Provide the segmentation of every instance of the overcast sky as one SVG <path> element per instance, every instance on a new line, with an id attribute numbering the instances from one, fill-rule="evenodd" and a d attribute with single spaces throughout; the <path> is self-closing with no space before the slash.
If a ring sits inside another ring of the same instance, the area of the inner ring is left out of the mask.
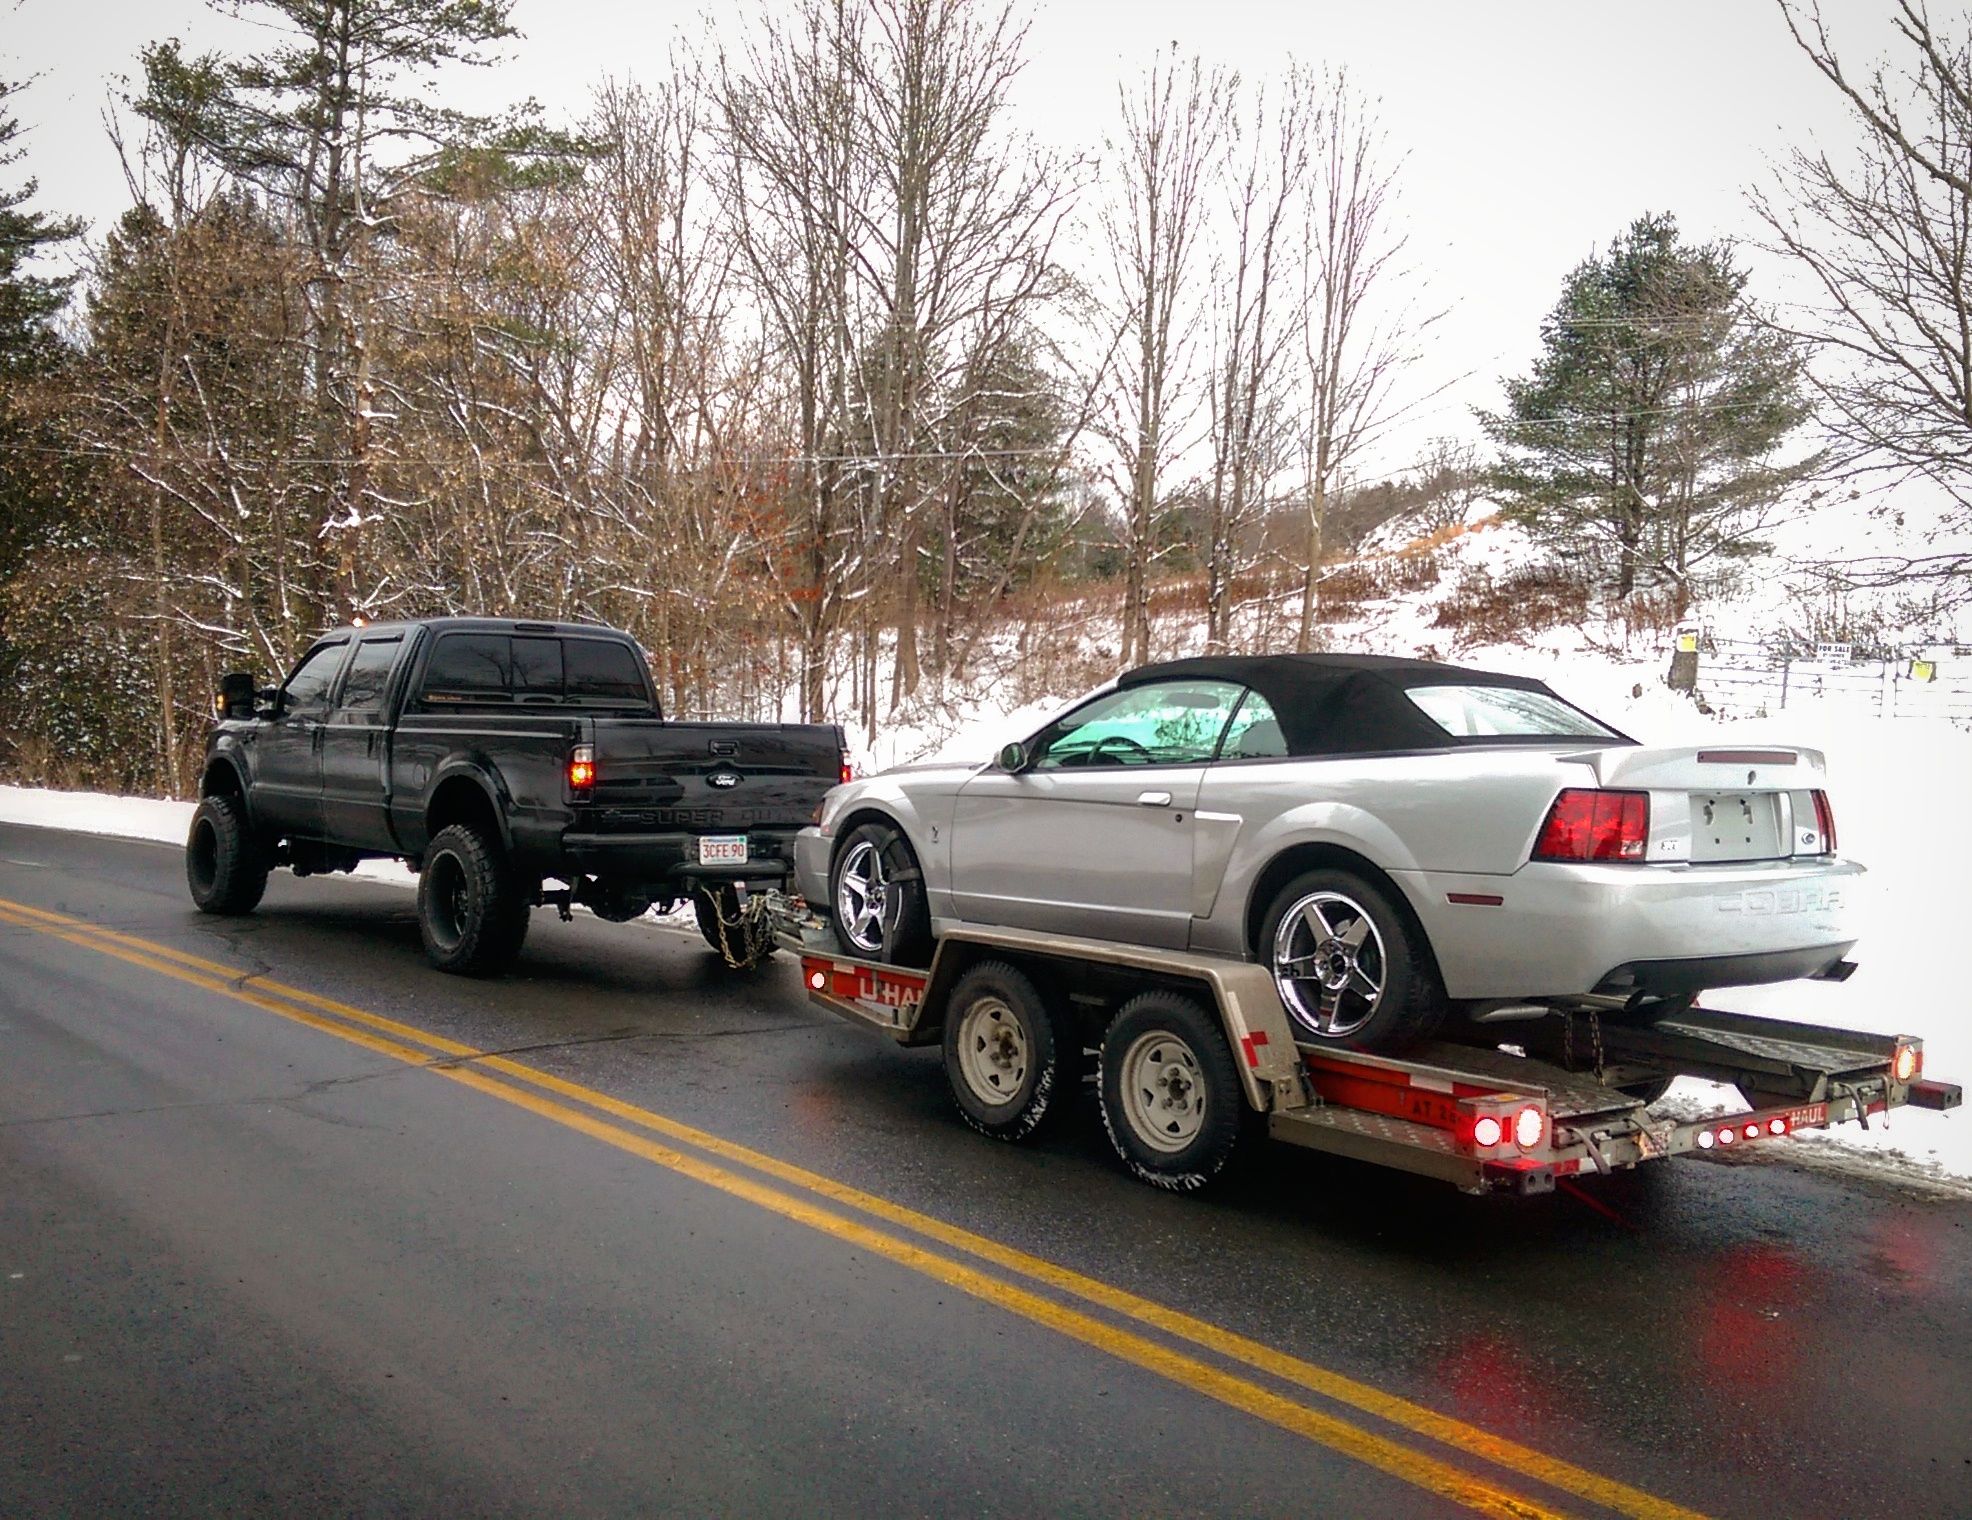
<path id="1" fill-rule="evenodd" d="M 1116 85 L 1168 44 L 1258 75 L 1290 56 L 1346 69 L 1380 104 L 1394 148 L 1407 155 L 1402 194 L 1416 262 L 1439 304 L 1450 306 L 1414 389 L 1468 377 L 1421 409 L 1386 464 L 1431 433 L 1472 433 L 1470 407 L 1495 401 L 1500 373 L 1525 368 L 1563 274 L 1644 211 L 1671 210 L 1691 238 L 1754 235 L 1742 193 L 1791 140 L 1849 138 L 1840 103 L 1794 47 L 1772 0 L 1200 0 L 1193 3 L 1042 0 L 1035 8 L 1016 109 L 1034 135 L 1065 148 L 1096 150 L 1115 112 Z M 177 34 L 193 49 L 254 44 L 256 33 L 192 0 L 23 0 L 0 16 L 0 67 L 40 79 L 16 104 L 29 134 L 25 170 L 41 179 L 39 206 L 88 216 L 100 233 L 127 204 L 121 176 L 100 119 L 111 92 L 146 40 Z M 512 17 L 526 36 L 498 69 L 460 80 L 460 102 L 481 106 L 532 94 L 554 114 L 575 116 L 602 75 L 659 74 L 671 37 L 703 35 L 703 0 L 517 0 Z M 1833 33 L 1853 68 L 1889 47 L 1888 0 L 1823 0 Z M 1772 299 L 1788 294 L 1782 275 L 1755 260 L 1756 292 Z"/>

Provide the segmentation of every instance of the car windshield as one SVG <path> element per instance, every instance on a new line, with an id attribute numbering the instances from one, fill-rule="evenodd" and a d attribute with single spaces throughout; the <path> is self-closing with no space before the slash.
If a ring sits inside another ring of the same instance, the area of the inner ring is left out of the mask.
<path id="1" fill-rule="evenodd" d="M 1411 687 L 1405 693 L 1414 704 L 1450 735 L 1460 738 L 1583 738 L 1615 739 L 1620 735 L 1548 692 L 1517 687 L 1461 684 Z"/>

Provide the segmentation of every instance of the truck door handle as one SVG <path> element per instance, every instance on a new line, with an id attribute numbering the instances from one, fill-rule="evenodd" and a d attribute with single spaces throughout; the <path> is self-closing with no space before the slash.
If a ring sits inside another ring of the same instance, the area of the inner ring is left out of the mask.
<path id="1" fill-rule="evenodd" d="M 1173 799 L 1168 791 L 1146 791 L 1139 794 L 1137 801 L 1140 805 L 1156 807 L 1168 807 Z"/>

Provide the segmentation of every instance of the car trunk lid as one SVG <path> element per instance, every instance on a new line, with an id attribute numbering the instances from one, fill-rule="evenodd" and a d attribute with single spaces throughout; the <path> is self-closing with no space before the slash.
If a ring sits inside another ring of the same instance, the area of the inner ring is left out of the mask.
<path id="1" fill-rule="evenodd" d="M 1663 863 L 1724 863 L 1767 860 L 1823 851 L 1812 795 L 1826 784 L 1825 760 L 1819 751 L 1793 746 L 1712 744 L 1692 747 L 1617 746 L 1570 754 L 1564 759 L 1592 766 L 1601 787 L 1650 792 L 1651 822 L 1647 860 Z"/>

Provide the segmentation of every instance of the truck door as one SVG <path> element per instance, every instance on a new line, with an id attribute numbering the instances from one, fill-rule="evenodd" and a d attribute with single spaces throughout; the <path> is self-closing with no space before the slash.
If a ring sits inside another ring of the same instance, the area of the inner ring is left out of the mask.
<path id="1" fill-rule="evenodd" d="M 336 676 L 349 650 L 347 637 L 319 643 L 302 659 L 282 688 L 278 716 L 256 733 L 252 800 L 258 819 L 272 831 L 286 837 L 320 838 L 322 833 L 321 737 Z"/>
<path id="2" fill-rule="evenodd" d="M 351 657 L 334 708 L 320 734 L 324 835 L 333 842 L 362 849 L 392 851 L 396 848 L 387 814 L 390 747 L 388 692 L 406 642 L 401 631 L 362 637 Z"/>
<path id="3" fill-rule="evenodd" d="M 960 917 L 979 923 L 1031 928 L 1169 948 L 1187 946 L 1191 919 L 1194 809 L 1204 772 L 1243 688 L 1233 682 L 1174 679 L 1105 693 L 1065 715 L 1032 742 L 1028 768 L 1018 773 L 989 768 L 964 783 L 955 805 L 951 860 L 954 904 Z"/>

